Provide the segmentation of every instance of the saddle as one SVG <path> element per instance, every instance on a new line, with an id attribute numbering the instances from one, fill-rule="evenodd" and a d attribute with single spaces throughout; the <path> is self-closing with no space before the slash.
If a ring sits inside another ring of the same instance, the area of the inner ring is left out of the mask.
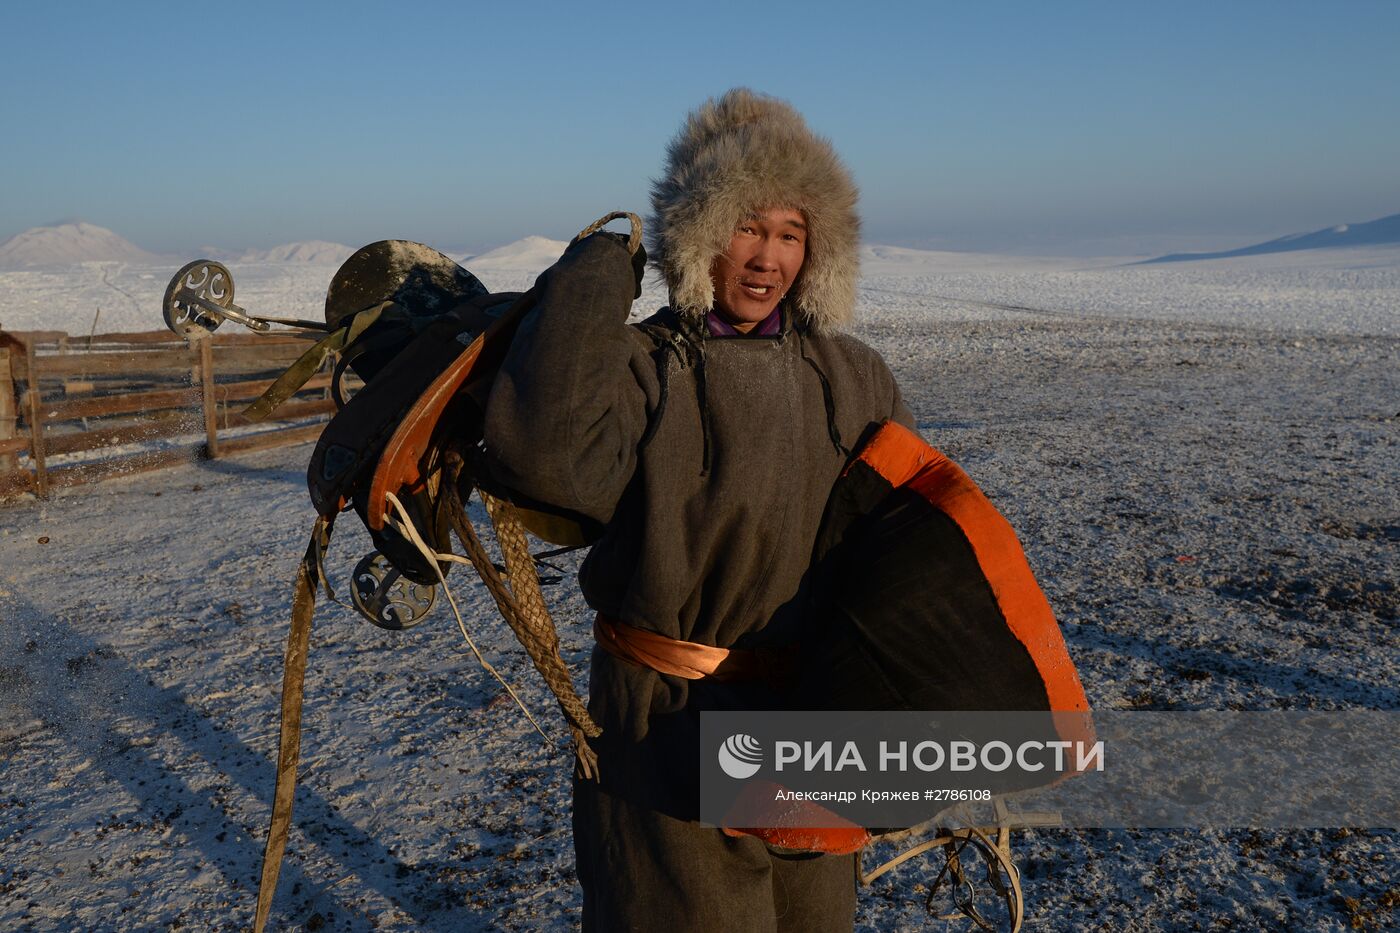
<path id="1" fill-rule="evenodd" d="M 473 276 L 441 253 L 408 241 L 381 241 L 359 250 L 338 271 L 328 290 L 326 316 L 329 331 L 247 409 L 251 418 L 265 417 L 305 383 L 333 352 L 341 354 L 332 378 L 332 395 L 341 406 L 319 438 L 308 464 L 307 487 L 317 515 L 294 585 L 291 622 L 284 662 L 278 765 L 273 813 L 264 855 L 254 927 L 260 933 L 266 924 L 290 828 L 299 754 L 303 688 L 312 618 L 318 589 L 335 599 L 323 566 L 337 516 L 353 509 L 377 548 L 355 568 L 354 607 L 375 624 L 388 629 L 405 629 L 421 620 L 434 603 L 437 588 L 446 592 L 461 630 L 478 661 L 497 678 L 543 736 L 539 724 L 476 648 L 445 583 L 452 563 L 469 563 L 479 574 L 503 616 L 554 694 L 569 726 L 580 771 L 586 778 L 596 775 L 596 759 L 586 740 L 602 734 L 576 690 L 560 655 L 557 633 L 544 601 L 525 531 L 551 542 L 575 547 L 587 542 L 590 529 L 570 515 L 517 505 L 506 490 L 494 487 L 482 466 L 481 445 L 488 392 L 522 320 L 535 307 L 536 291 L 491 293 Z M 491 519 L 505 566 L 503 573 L 489 557 L 464 507 L 474 491 L 480 496 Z M 609 214 L 579 233 L 575 243 L 620 217 L 631 220 L 628 250 L 641 257 L 641 221 L 634 214 Z M 364 386 L 347 399 L 347 370 L 362 378 Z M 454 533 L 465 555 L 451 551 Z"/>

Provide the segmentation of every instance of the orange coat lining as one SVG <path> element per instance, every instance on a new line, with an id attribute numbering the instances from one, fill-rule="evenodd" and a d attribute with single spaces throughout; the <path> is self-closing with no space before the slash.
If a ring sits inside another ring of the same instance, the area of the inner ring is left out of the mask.
<path id="1" fill-rule="evenodd" d="M 913 432 L 896 423 L 887 422 L 857 457 L 897 487 L 906 485 L 954 520 L 967 538 L 1013 634 L 1027 648 L 1045 684 L 1051 711 L 1088 711 L 1088 702 L 1049 604 L 1036 582 L 1012 528 L 964 471 Z"/>

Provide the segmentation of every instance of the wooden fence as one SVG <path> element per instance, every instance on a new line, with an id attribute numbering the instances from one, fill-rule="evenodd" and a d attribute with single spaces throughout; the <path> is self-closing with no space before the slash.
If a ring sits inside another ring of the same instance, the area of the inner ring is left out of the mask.
<path id="1" fill-rule="evenodd" d="M 0 332 L 0 496 L 29 492 L 45 497 L 49 490 L 187 462 L 314 440 L 335 408 L 329 394 L 331 362 L 254 432 L 240 412 L 310 346 L 310 338 L 289 332 L 260 335 L 245 333 L 198 335 L 187 341 L 163 331 L 74 337 L 58 332 Z"/>

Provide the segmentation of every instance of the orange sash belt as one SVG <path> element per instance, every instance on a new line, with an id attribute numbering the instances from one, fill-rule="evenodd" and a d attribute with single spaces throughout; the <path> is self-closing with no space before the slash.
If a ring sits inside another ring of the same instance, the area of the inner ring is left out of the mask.
<path id="1" fill-rule="evenodd" d="M 691 680 L 741 681 L 767 679 L 771 682 L 785 677 L 796 657 L 795 647 L 786 649 L 727 649 L 674 639 L 637 628 L 603 616 L 600 612 L 594 623 L 595 638 L 604 649 L 619 659 L 657 671 Z M 847 854 L 857 851 L 871 840 L 867 830 L 813 803 L 795 804 L 801 814 L 795 818 L 791 812 L 786 815 L 802 825 L 787 827 L 737 828 L 723 825 L 722 832 L 731 837 L 756 836 L 771 846 L 801 851 Z M 747 788 L 743 792 L 771 802 L 776 785 L 763 781 Z M 809 828 L 806 823 L 814 822 L 813 813 L 828 823 L 827 827 Z"/>
<path id="2" fill-rule="evenodd" d="M 728 649 L 675 639 L 640 629 L 600 614 L 595 618 L 594 629 L 595 640 L 608 652 L 619 659 L 662 673 L 690 680 L 710 680 L 722 682 L 771 679 L 778 673 L 785 658 L 783 652 L 764 650 Z"/>

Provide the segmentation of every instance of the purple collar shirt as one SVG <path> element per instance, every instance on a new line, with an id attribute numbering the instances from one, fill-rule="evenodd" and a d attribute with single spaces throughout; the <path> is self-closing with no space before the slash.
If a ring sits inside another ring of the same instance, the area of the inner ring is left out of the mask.
<path id="1" fill-rule="evenodd" d="M 706 314 L 706 323 L 710 337 L 771 337 L 780 335 L 782 323 L 782 306 L 775 308 L 766 318 L 747 333 L 741 333 L 713 310 Z"/>

